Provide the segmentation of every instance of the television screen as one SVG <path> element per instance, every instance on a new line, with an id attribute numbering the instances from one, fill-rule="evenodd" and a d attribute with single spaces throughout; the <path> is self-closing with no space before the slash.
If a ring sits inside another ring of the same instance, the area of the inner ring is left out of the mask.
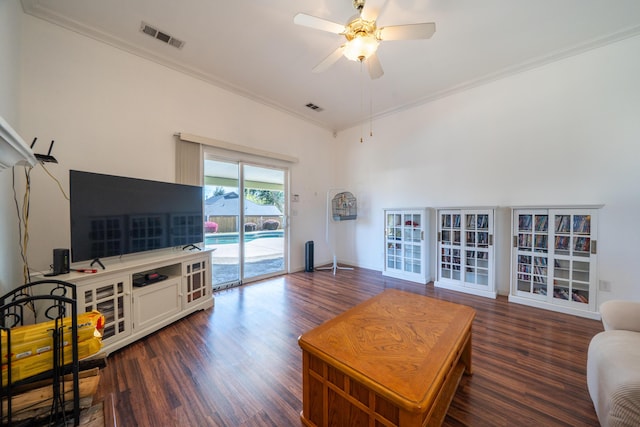
<path id="1" fill-rule="evenodd" d="M 203 196 L 202 187 L 70 170 L 70 183 L 71 259 L 76 262 L 199 243 L 203 241 Z"/>

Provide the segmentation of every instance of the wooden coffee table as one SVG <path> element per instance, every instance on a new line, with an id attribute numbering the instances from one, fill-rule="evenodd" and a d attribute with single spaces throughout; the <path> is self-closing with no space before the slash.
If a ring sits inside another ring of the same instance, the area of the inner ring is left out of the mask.
<path id="1" fill-rule="evenodd" d="M 299 344 L 303 351 L 303 409 L 300 417 L 305 426 L 400 426 L 405 427 L 441 425 L 463 373 L 471 374 L 471 327 L 476 311 L 469 307 L 396 290 L 387 290 L 300 336 Z"/>

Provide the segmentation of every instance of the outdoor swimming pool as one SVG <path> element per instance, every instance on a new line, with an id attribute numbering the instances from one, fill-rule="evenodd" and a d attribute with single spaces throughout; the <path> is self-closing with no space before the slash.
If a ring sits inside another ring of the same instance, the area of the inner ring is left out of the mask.
<path id="1" fill-rule="evenodd" d="M 205 245 L 227 244 L 238 243 L 239 241 L 239 236 L 237 232 L 235 233 L 214 233 L 205 235 Z M 271 230 L 269 231 L 265 231 L 245 232 L 244 235 L 245 242 L 247 242 L 263 238 L 270 238 L 283 237 L 284 233 L 284 230 Z"/>

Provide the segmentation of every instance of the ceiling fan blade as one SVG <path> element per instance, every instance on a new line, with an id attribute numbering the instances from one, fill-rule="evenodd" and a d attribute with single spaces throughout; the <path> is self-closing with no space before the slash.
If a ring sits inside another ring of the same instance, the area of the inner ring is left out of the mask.
<path id="1" fill-rule="evenodd" d="M 401 40 L 424 39 L 428 39 L 432 37 L 435 32 L 435 23 L 421 23 L 419 24 L 412 24 L 392 26 L 384 27 L 379 30 L 380 36 L 379 34 L 380 39 L 386 41 Z"/>
<path id="2" fill-rule="evenodd" d="M 344 25 L 302 13 L 299 13 L 294 16 L 294 22 L 295 24 L 312 28 L 337 34 L 343 33 L 345 29 Z"/>
<path id="3" fill-rule="evenodd" d="M 361 18 L 367 21 L 376 21 L 381 11 L 384 7 L 388 0 L 366 0 L 364 7 L 361 13 Z"/>
<path id="4" fill-rule="evenodd" d="M 366 61 L 368 69 L 369 74 L 372 79 L 377 79 L 381 77 L 384 73 L 380 62 L 378 57 L 376 53 L 372 54 Z"/>
<path id="5" fill-rule="evenodd" d="M 343 52 L 345 48 L 345 44 L 339 47 L 312 69 L 312 72 L 317 73 L 323 72 L 331 66 L 336 62 L 343 56 Z"/>

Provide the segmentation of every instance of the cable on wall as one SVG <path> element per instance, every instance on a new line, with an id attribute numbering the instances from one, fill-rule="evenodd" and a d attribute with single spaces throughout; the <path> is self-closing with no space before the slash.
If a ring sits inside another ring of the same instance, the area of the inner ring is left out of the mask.
<path id="1" fill-rule="evenodd" d="M 12 186 L 18 221 L 19 247 L 20 255 L 23 265 L 23 283 L 27 283 L 31 282 L 31 278 L 28 258 L 29 230 L 30 199 L 31 191 L 31 172 L 34 168 L 30 166 L 25 167 L 25 188 L 21 206 L 18 198 L 18 194 L 16 186 L 16 166 L 12 166 Z M 58 163 L 56 159 L 51 155 L 51 151 L 54 141 L 52 141 L 47 155 L 36 155 L 36 159 L 46 173 L 57 185 L 66 200 L 70 200 L 60 182 L 48 169 L 44 163 Z M 34 138 L 32 148 L 38 139 Z"/>
<path id="2" fill-rule="evenodd" d="M 18 223 L 19 242 L 20 254 L 23 264 L 23 277 L 24 283 L 30 282 L 30 276 L 28 266 L 27 250 L 29 237 L 28 228 L 28 222 L 30 206 L 30 175 L 32 168 L 30 167 L 25 168 L 25 190 L 21 206 L 19 202 L 16 187 L 16 182 L 15 165 L 12 169 L 13 189 L 14 200 L 16 208 Z"/>
<path id="3" fill-rule="evenodd" d="M 45 171 L 57 184 L 63 196 L 66 200 L 70 200 L 69 196 L 67 195 L 62 186 L 59 180 L 51 174 L 49 170 L 46 167 L 44 163 L 41 163 L 42 166 Z"/>

